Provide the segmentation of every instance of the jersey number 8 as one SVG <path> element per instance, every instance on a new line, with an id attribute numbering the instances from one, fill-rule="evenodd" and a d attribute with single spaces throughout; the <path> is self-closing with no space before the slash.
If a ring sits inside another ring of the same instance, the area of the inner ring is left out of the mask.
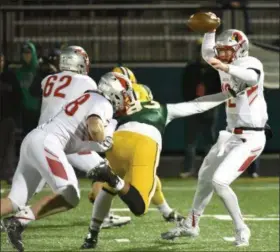
<path id="1" fill-rule="evenodd" d="M 65 113 L 69 116 L 73 116 L 77 111 L 80 105 L 81 105 L 87 101 L 89 99 L 90 95 L 91 94 L 85 94 L 81 96 L 75 100 L 67 104 L 65 108 Z"/>

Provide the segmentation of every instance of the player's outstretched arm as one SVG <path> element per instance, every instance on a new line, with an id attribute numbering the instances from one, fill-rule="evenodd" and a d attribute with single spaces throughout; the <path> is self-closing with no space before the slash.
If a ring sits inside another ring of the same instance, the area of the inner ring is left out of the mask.
<path id="1" fill-rule="evenodd" d="M 226 101 L 229 97 L 225 94 L 221 92 L 216 94 L 204 96 L 196 99 L 192 101 L 180 103 L 172 104 L 167 104 L 167 111 L 168 115 L 167 122 L 168 123 L 174 119 L 189 116 L 195 114 L 204 112 L 213 108 L 217 106 Z"/>
<path id="2" fill-rule="evenodd" d="M 215 48 L 215 40 L 216 30 L 212 30 L 214 31 L 209 31 L 209 32 L 204 34 L 203 43 L 202 41 L 201 51 L 202 57 L 208 64 L 208 60 L 211 58 L 215 57 L 214 46 Z"/>

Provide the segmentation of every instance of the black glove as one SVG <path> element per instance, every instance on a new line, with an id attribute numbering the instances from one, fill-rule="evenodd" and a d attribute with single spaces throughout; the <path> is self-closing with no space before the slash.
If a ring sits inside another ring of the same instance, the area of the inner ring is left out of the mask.
<path id="1" fill-rule="evenodd" d="M 273 132 L 270 126 L 268 126 L 270 125 L 266 123 L 265 128 L 264 126 L 265 130 L 264 128 L 265 132 L 266 140 L 270 140 L 273 136 Z"/>

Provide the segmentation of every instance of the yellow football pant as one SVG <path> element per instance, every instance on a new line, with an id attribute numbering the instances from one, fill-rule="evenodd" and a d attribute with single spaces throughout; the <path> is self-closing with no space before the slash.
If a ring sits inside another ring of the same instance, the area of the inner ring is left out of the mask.
<path id="1" fill-rule="evenodd" d="M 152 198 L 152 203 L 157 206 L 163 204 L 165 202 L 165 198 L 162 191 L 162 185 L 160 180 L 158 176 L 156 176 L 156 189 L 153 197 Z"/>
<path id="2" fill-rule="evenodd" d="M 156 171 L 158 164 L 159 152 L 158 144 L 153 139 L 137 133 L 126 131 L 119 131 L 114 133 L 113 140 L 114 143 L 112 148 L 106 152 L 106 157 L 108 160 L 113 171 L 119 176 L 125 180 L 125 182 L 130 184 L 138 190 L 145 204 L 145 213 L 146 213 L 155 190 L 156 182 L 155 184 Z M 106 185 L 105 188 L 113 192 L 113 190 Z"/>

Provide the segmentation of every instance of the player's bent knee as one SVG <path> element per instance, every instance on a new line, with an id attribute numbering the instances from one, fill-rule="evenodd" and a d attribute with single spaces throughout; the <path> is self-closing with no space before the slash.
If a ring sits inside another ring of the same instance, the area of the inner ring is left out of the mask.
<path id="1" fill-rule="evenodd" d="M 69 184 L 62 190 L 58 193 L 62 195 L 66 202 L 68 202 L 71 206 L 76 207 L 78 204 L 80 200 L 80 194 L 79 190 L 76 186 Z"/>
<path id="2" fill-rule="evenodd" d="M 218 196 L 222 197 L 224 193 L 224 192 L 228 186 L 227 184 L 222 182 L 223 181 L 213 179 L 212 184 L 214 189 Z"/>
<path id="3" fill-rule="evenodd" d="M 120 197 L 127 205 L 131 211 L 135 216 L 140 216 L 146 213 L 146 205 L 142 197 L 139 192 L 134 186 L 130 185 L 130 188 L 128 192 L 124 195 L 120 195 Z"/>

